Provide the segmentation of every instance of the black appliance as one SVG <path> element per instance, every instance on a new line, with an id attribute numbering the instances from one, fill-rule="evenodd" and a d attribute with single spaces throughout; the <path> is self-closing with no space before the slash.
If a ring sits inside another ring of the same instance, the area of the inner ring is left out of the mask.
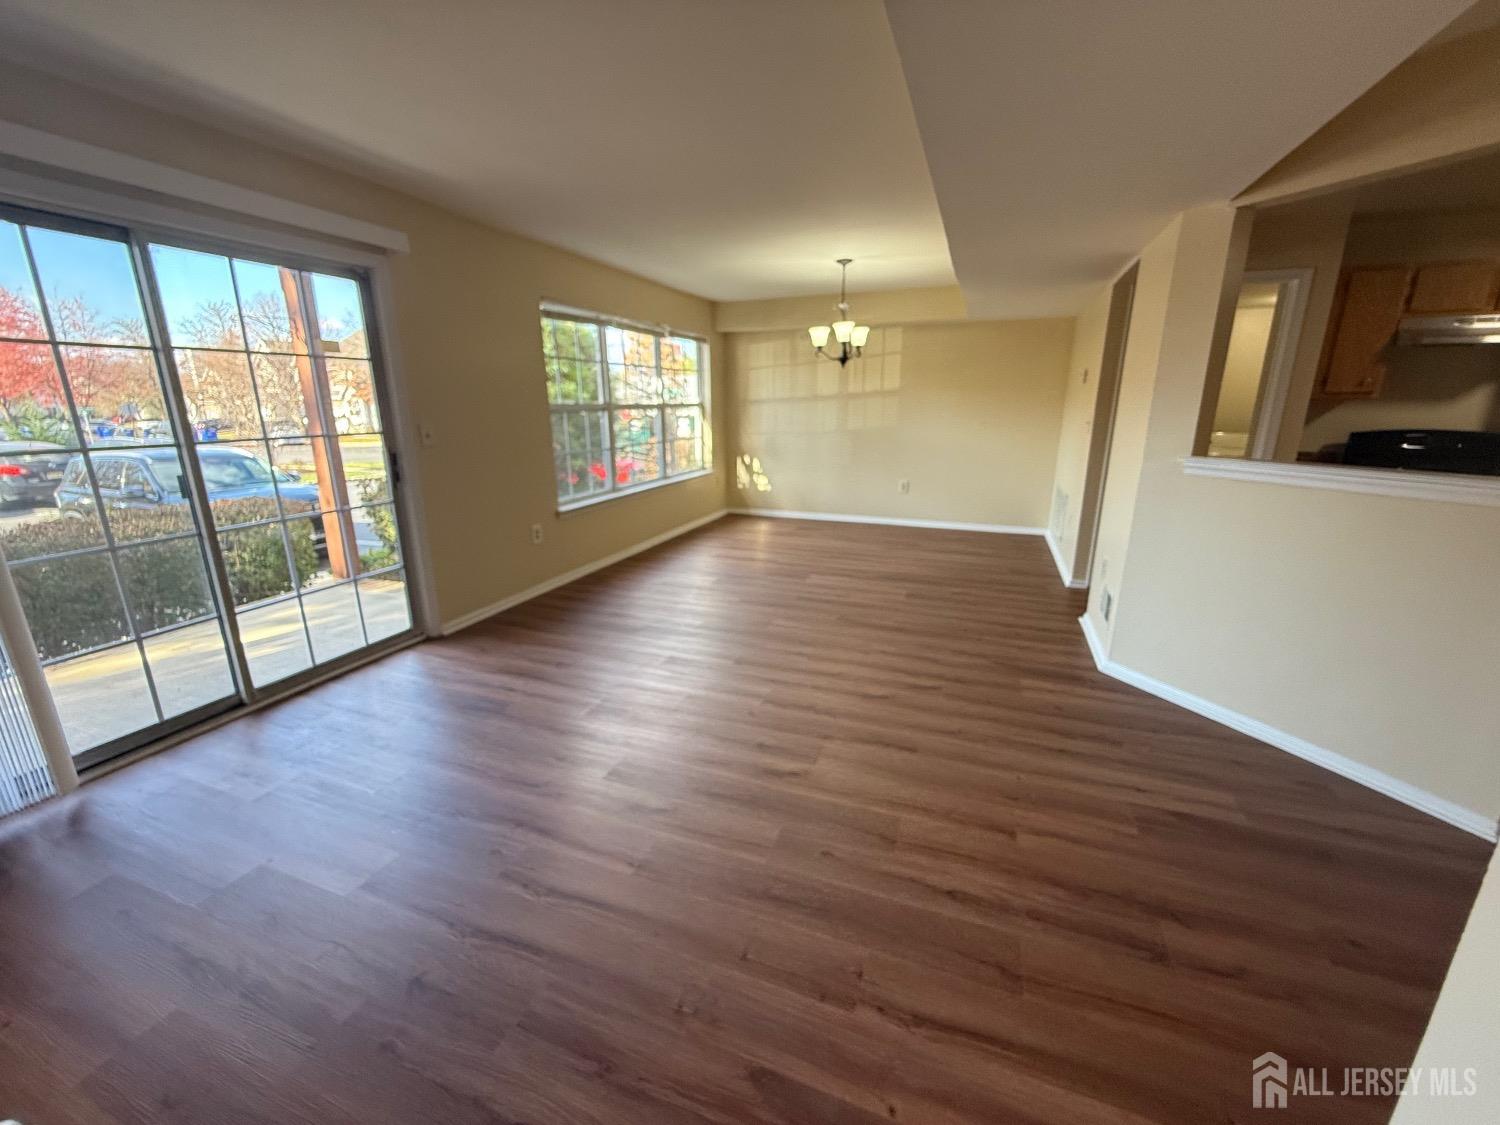
<path id="1" fill-rule="evenodd" d="M 1411 470 L 1500 476 L 1500 432 L 1440 430 L 1381 430 L 1350 433 L 1343 455 L 1343 464 Z"/>

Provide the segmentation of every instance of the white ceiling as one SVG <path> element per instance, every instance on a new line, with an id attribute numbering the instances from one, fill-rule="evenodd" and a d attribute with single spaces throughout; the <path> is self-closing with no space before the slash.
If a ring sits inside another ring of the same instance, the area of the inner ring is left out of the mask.
<path id="1" fill-rule="evenodd" d="M 955 267 L 973 316 L 1066 315 L 1183 207 L 1235 194 L 1457 14 L 1465 0 L 887 0 L 150 0 L 0 0 L 1 53 L 342 166 L 479 218 L 718 300 L 826 293 L 836 285 L 835 257 L 851 256 L 854 291 L 953 284 Z"/>
<path id="2" fill-rule="evenodd" d="M 208 119 L 346 167 L 476 217 L 712 299 L 733 299 L 825 293 L 838 286 L 838 257 L 852 257 L 851 289 L 953 285 L 947 245 L 881 0 L 239 0 L 0 0 L 0 51 L 151 103 Z"/>
<path id="3" fill-rule="evenodd" d="M 998 3 L 981 0 L 886 0 L 958 274 L 971 316 L 1014 317 L 1069 313 L 1182 210 L 1236 194 L 1459 14 L 1468 0 L 1223 0 L 1056 0 Z"/>

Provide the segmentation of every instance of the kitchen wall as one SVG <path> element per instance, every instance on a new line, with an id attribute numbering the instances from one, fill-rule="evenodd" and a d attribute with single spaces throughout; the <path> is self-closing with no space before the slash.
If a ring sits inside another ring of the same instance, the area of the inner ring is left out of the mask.
<path id="1" fill-rule="evenodd" d="M 813 355 L 804 325 L 828 319 L 833 298 L 817 298 L 791 313 L 797 326 L 766 332 L 731 332 L 725 337 L 732 405 L 730 454 L 741 461 L 732 506 L 888 518 L 902 518 L 1041 528 L 1047 519 L 1073 325 L 1070 319 L 942 323 L 886 321 L 869 312 L 875 326 L 863 356 L 844 367 Z M 721 326 L 743 315 L 731 305 L 720 305 Z M 863 299 L 850 299 L 857 319 L 868 316 Z M 910 492 L 898 491 L 902 480 L 910 482 Z"/>
<path id="2" fill-rule="evenodd" d="M 728 456 L 718 456 L 715 473 L 559 517 L 556 513 L 549 422 L 538 330 L 538 303 L 544 299 L 710 335 L 715 364 L 723 358 L 708 302 L 541 243 L 473 221 L 406 195 L 201 124 L 102 94 L 53 76 L 7 63 L 0 95 L 0 118 L 404 231 L 412 249 L 392 259 L 397 358 L 412 411 L 406 433 L 419 421 L 436 435 L 432 446 L 407 443 L 420 468 L 422 507 L 440 620 L 461 618 L 547 580 L 723 508 Z M 723 379 L 715 386 L 715 430 L 723 432 Z M 533 546 L 528 533 L 533 522 L 543 524 L 544 541 Z"/>
<path id="3" fill-rule="evenodd" d="M 1500 430 L 1500 347 L 1395 347 L 1388 351 L 1386 381 L 1377 398 L 1342 401 L 1313 398 L 1299 447 L 1313 452 L 1326 443 L 1343 442 L 1352 431 L 1399 428 L 1436 428 L 1466 430 Z M 1348 226 L 1345 265 L 1412 263 L 1484 258 L 1500 261 L 1500 210 L 1475 212 L 1358 216 Z"/>
<path id="4" fill-rule="evenodd" d="M 1310 405 L 1301 443 L 1303 450 L 1315 451 L 1327 443 L 1343 443 L 1352 431 L 1412 428 L 1500 431 L 1500 347 L 1397 348 L 1392 352 L 1383 389 L 1378 398 L 1343 401 L 1315 399 Z"/>

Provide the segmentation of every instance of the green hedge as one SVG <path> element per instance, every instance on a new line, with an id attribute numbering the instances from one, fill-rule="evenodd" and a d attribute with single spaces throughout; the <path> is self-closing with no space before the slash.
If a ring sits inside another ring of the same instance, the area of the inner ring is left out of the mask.
<path id="1" fill-rule="evenodd" d="M 100 547 L 101 534 L 93 518 L 65 518 L 11 528 L 0 535 L 41 658 L 48 660 L 116 641 L 129 635 L 113 573 L 105 552 L 45 559 L 36 556 Z M 119 573 L 138 631 L 145 632 L 212 614 L 214 607 L 197 541 L 193 538 L 128 546 L 129 542 L 180 533 L 192 527 L 186 507 L 164 507 L 155 509 L 110 511 L 110 527 L 122 549 L 117 556 Z M 224 531 L 219 538 L 236 603 L 243 604 L 291 592 L 293 586 L 278 524 Z M 212 503 L 218 526 L 275 517 L 274 500 L 250 498 Z M 308 578 L 319 568 L 319 554 L 312 540 L 312 520 L 298 520 L 288 525 L 294 559 L 300 574 Z"/>

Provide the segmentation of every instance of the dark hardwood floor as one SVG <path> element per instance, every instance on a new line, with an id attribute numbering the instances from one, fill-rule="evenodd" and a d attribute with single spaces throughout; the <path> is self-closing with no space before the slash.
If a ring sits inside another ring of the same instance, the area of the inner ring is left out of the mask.
<path id="1" fill-rule="evenodd" d="M 135 765 L 0 827 L 0 1111 L 32 1125 L 108 1122 L 523 1123 L 537 1125 L 1248 1122 L 1251 1058 L 1270 1049 L 1309 1067 L 1409 1063 L 1481 876 L 1489 846 L 1385 798 L 1097 674 L 1076 624 L 1082 598 L 1061 588 L 1041 539 L 732 517 L 442 641 L 419 646 Z M 1383 1122 L 1390 1100 L 1310 1098 L 1276 1120 Z"/>

